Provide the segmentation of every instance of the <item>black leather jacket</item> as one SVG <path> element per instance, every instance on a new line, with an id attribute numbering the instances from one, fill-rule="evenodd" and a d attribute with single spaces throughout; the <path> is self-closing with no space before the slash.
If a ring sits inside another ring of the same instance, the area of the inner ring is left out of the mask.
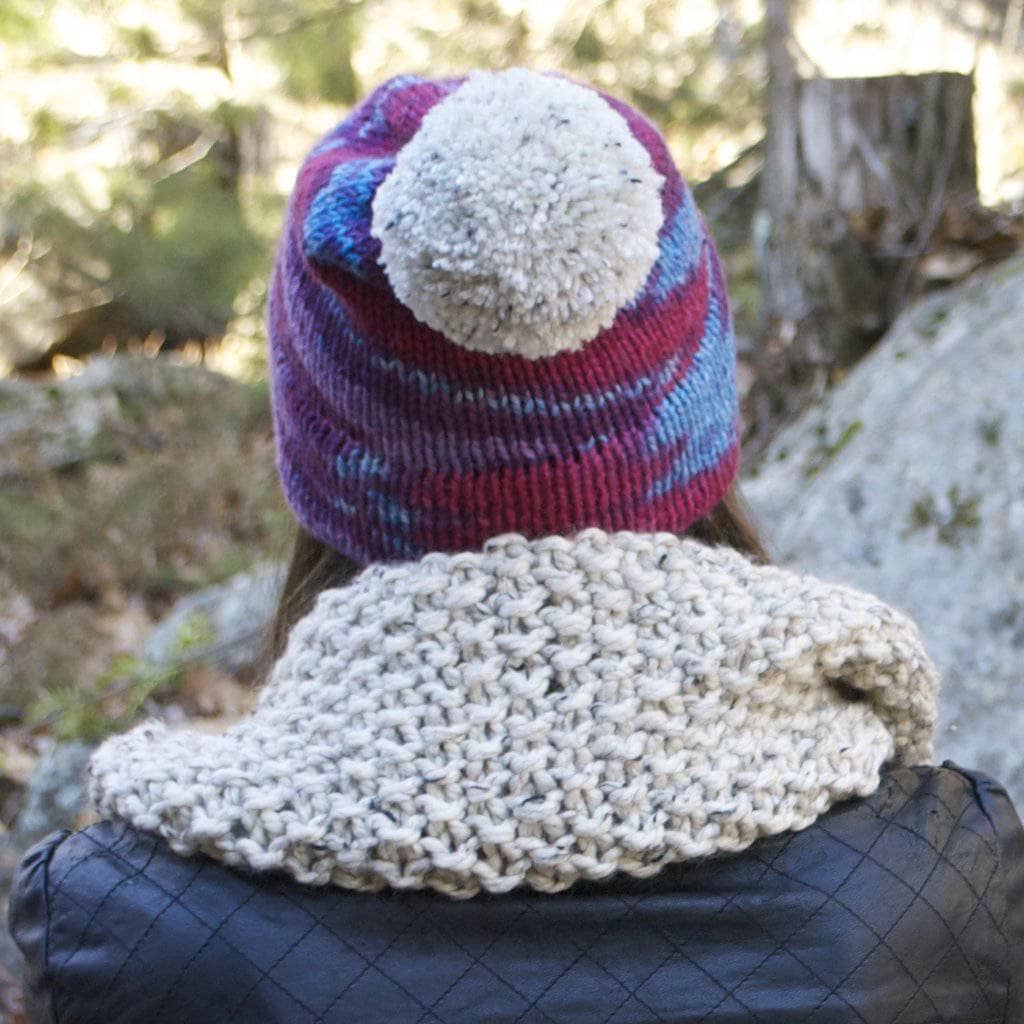
<path id="1" fill-rule="evenodd" d="M 1024 1020 L 1024 830 L 1004 790 L 987 777 L 950 767 L 888 770 L 875 796 L 838 805 L 806 830 L 762 840 L 746 852 L 668 868 L 647 881 L 623 877 L 553 895 L 526 892 L 456 901 L 428 892 L 371 895 L 305 887 L 281 876 L 244 873 L 202 858 L 179 859 L 160 840 L 108 822 L 52 837 L 31 850 L 22 864 L 11 900 L 11 927 L 25 958 L 30 1020 L 52 1024 L 255 1024 L 649 1024 L 653 1022 L 929 1024 L 1022 1024 Z"/>

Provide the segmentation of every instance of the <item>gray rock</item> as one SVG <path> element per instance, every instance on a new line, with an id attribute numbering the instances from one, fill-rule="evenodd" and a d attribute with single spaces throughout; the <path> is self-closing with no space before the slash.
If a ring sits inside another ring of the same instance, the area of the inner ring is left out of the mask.
<path id="1" fill-rule="evenodd" d="M 222 584 L 205 589 L 180 600 L 165 619 L 158 624 L 145 642 L 141 655 L 143 659 L 161 667 L 171 666 L 186 660 L 212 664 L 235 675 L 255 665 L 262 653 L 267 627 L 273 615 L 284 577 L 284 567 L 265 563 Z"/>
<path id="2" fill-rule="evenodd" d="M 80 373 L 67 379 L 42 382 L 16 378 L 0 379 L 0 479 L 62 469 L 90 460 L 115 457 L 128 445 L 145 441 L 137 412 L 148 403 L 171 403 L 179 396 L 213 394 L 222 384 L 222 379 L 204 368 L 179 364 L 169 360 L 114 356 L 93 358 Z"/>
<path id="3" fill-rule="evenodd" d="M 17 818 L 14 831 L 18 839 L 18 846 L 23 847 L 43 836 L 59 829 L 72 827 L 85 805 L 87 797 L 85 770 L 93 748 L 81 742 L 57 743 L 43 756 L 27 783 L 24 804 Z"/>
<path id="4" fill-rule="evenodd" d="M 995 774 L 1024 806 L 1024 460 L 1024 258 L 1016 258 L 954 290 L 928 298 L 906 312 L 879 346 L 819 405 L 777 437 L 759 467 L 745 480 L 745 493 L 776 558 L 812 572 L 867 589 L 910 613 L 919 624 L 944 678 L 937 755 Z"/>
<path id="5" fill-rule="evenodd" d="M 118 401 L 113 392 L 80 388 L 69 390 L 57 384 L 47 386 L 16 379 L 0 380 L 0 478 L 42 470 L 60 469 L 84 460 L 96 451 L 103 433 L 119 422 Z"/>

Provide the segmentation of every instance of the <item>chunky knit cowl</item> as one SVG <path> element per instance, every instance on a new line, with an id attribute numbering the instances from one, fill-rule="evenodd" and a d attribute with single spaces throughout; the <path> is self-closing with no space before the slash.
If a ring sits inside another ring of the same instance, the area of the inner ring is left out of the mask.
<path id="1" fill-rule="evenodd" d="M 666 864 L 744 848 L 762 836 L 808 826 L 836 801 L 874 791 L 883 762 L 927 762 L 936 712 L 937 675 L 912 621 L 874 597 L 669 534 L 610 533 L 590 528 L 572 537 L 497 536 L 476 553 L 432 553 L 413 563 L 370 566 L 346 587 L 328 590 L 295 629 L 252 715 L 218 737 L 148 723 L 103 744 L 91 762 L 91 790 L 99 813 L 164 837 L 179 854 L 204 853 L 231 864 L 286 872 L 301 882 L 356 889 L 433 888 L 457 898 L 527 886 L 549 892 L 618 872 L 649 876 Z"/>

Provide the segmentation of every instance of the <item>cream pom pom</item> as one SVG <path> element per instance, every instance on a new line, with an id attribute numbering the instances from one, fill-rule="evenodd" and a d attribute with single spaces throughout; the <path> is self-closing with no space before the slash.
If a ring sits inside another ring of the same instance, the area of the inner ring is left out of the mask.
<path id="1" fill-rule="evenodd" d="M 533 359 L 579 348 L 612 323 L 618 310 L 639 293 L 658 255 L 658 235 L 662 222 L 661 190 L 664 180 L 624 119 L 599 94 L 559 77 L 518 68 L 500 72 L 478 72 L 426 114 L 418 131 L 399 153 L 394 169 L 378 188 L 373 203 L 371 232 L 381 243 L 381 261 L 397 297 L 422 321 L 463 347 L 492 353 L 511 352 Z"/>

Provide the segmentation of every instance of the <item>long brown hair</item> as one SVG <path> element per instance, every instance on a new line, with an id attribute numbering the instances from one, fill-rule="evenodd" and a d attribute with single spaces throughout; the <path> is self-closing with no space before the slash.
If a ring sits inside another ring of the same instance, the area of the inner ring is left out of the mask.
<path id="1" fill-rule="evenodd" d="M 311 610 L 317 597 L 323 590 L 343 585 L 352 580 L 363 568 L 361 564 L 329 547 L 299 526 L 296 533 L 291 557 L 276 612 L 272 623 L 267 661 L 271 664 L 283 653 L 289 632 L 298 620 Z M 691 526 L 685 535 L 714 546 L 728 546 L 764 564 L 770 560 L 737 486 L 733 485 L 722 500 L 708 515 Z"/>

